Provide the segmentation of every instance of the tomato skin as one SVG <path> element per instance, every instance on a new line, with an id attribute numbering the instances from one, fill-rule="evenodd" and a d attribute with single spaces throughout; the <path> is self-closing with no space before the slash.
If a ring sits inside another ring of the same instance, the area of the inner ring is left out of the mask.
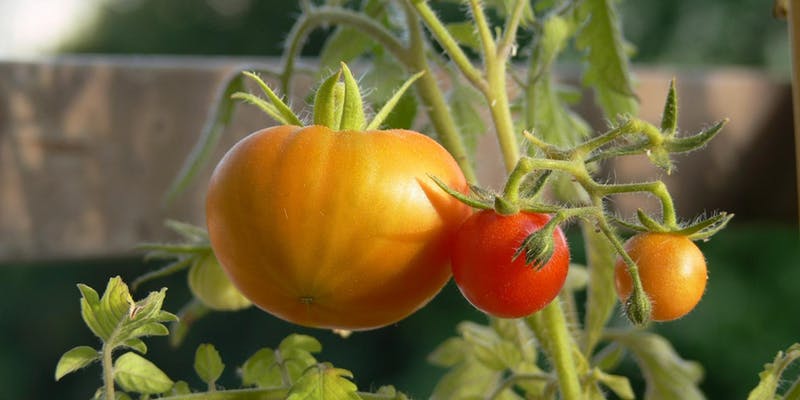
<path id="1" fill-rule="evenodd" d="M 459 225 L 470 214 L 470 209 L 437 187 L 429 175 L 438 177 L 452 188 L 465 192 L 468 186 L 455 160 L 435 141 L 419 133 L 403 130 L 371 131 L 333 131 L 323 126 L 278 126 L 253 133 L 235 145 L 217 166 L 210 182 L 206 205 L 206 217 L 213 250 L 234 284 L 257 306 L 282 319 L 309 327 L 355 330 L 372 329 L 399 321 L 423 306 L 436 295 L 449 279 L 448 247 Z"/>
<path id="2" fill-rule="evenodd" d="M 707 281 L 707 267 L 703 254 L 695 244 L 685 236 L 674 234 L 645 232 L 631 237 L 624 245 L 626 251 L 636 263 L 643 287 L 652 304 L 651 319 L 655 321 L 668 321 L 677 319 L 687 314 L 698 304 L 704 293 Z M 632 281 L 625 262 L 619 257 L 615 267 L 615 282 L 616 290 L 621 301 L 625 302 L 632 292 Z"/>
<path id="3" fill-rule="evenodd" d="M 557 227 L 553 235 L 555 250 L 550 260 L 540 268 L 526 265 L 524 255 L 513 260 L 514 254 L 528 235 L 539 229 L 550 220 L 549 215 L 523 212 L 505 216 L 490 210 L 485 210 L 476 213 L 464 222 L 457 235 L 451 258 L 454 278 L 463 295 L 473 306 L 490 315 L 503 318 L 517 318 L 527 316 L 542 309 L 556 297 L 565 283 L 569 265 L 570 254 L 563 232 Z"/>

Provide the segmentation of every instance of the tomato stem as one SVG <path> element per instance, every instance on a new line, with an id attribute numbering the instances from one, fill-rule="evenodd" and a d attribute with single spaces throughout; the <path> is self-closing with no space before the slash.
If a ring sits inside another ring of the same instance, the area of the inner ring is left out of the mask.
<path id="1" fill-rule="evenodd" d="M 555 367 L 562 399 L 567 400 L 579 400 L 583 398 L 573 352 L 574 343 L 567 327 L 566 320 L 558 296 L 551 303 L 539 312 L 529 316 L 526 320 Z"/>
<path id="2" fill-rule="evenodd" d="M 628 273 L 632 281 L 632 292 L 628 299 L 637 299 L 645 303 L 649 303 L 649 301 L 643 287 L 636 262 L 630 256 L 617 236 L 612 230 L 605 219 L 600 219 L 598 222 L 600 229 L 612 245 L 618 254 L 626 264 Z M 649 320 L 649 304 L 646 304 L 644 308 L 647 308 L 647 315 L 641 316 L 634 321 L 637 325 L 645 325 Z"/>
<path id="3" fill-rule="evenodd" d="M 113 347 L 108 343 L 103 343 L 102 350 L 101 349 L 102 356 L 101 360 L 103 373 L 104 390 L 106 399 L 116 399 L 115 395 L 114 372 L 112 355 Z"/>

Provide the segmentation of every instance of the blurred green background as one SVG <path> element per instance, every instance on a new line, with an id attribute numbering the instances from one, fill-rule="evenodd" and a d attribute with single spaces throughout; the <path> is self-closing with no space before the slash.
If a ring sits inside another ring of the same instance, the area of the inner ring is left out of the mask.
<path id="1" fill-rule="evenodd" d="M 693 313 L 678 322 L 655 325 L 654 329 L 668 336 L 683 357 L 700 361 L 707 370 L 702 387 L 711 399 L 743 398 L 757 382 L 757 372 L 779 351 L 800 340 L 800 253 L 796 221 L 765 220 L 751 211 L 741 216 L 710 242 L 701 244 L 710 265 L 710 280 L 705 299 Z M 235 367 L 262 346 L 275 346 L 287 334 L 298 331 L 313 334 L 324 343 L 321 358 L 354 372 L 359 387 L 367 389 L 390 383 L 417 398 L 426 398 L 442 371 L 425 363 L 425 356 L 454 332 L 455 323 L 464 319 L 483 320 L 450 284 L 429 306 L 395 326 L 342 339 L 328 332 L 298 329 L 257 310 L 213 314 L 198 322 L 182 347 L 170 350 L 165 338 L 150 339 L 150 357 L 174 379 L 184 379 L 199 388 L 192 372 L 192 357 L 197 344 L 210 341 L 218 347 L 228 368 L 221 385 L 236 387 Z M 83 282 L 101 291 L 110 276 L 120 275 L 127 281 L 156 266 L 135 258 L 0 265 L 0 373 L 5 383 L 0 399 L 88 398 L 101 383 L 97 365 L 54 383 L 53 372 L 60 354 L 74 346 L 98 343 L 81 321 L 76 283 Z M 227 56 L 280 54 L 283 40 L 298 12 L 295 2 L 244 0 L 127 0 L 99 2 L 100 10 L 94 18 L 87 19 L 79 33 L 62 41 L 60 53 L 194 54 Z M 718 65 L 744 65 L 765 70 L 779 77 L 788 77 L 789 65 L 785 23 L 771 18 L 771 3 L 757 0 L 672 1 L 623 1 L 621 10 L 627 37 L 638 49 L 634 62 L 699 67 Z M 182 276 L 142 288 L 146 290 L 169 286 L 166 309 L 176 311 L 190 298 Z M 312 36 L 304 54 L 313 56 L 326 36 L 324 30 Z M 582 259 L 580 238 L 571 234 L 571 246 L 578 262 Z M 769 208 L 769 193 L 763 201 Z"/>

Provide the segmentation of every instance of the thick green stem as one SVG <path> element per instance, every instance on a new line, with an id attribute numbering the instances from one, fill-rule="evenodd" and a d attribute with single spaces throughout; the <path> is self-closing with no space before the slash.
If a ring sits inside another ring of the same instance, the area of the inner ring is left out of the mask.
<path id="1" fill-rule="evenodd" d="M 489 87 L 481 73 L 472 63 L 459 45 L 436 15 L 426 1 L 416 1 L 406 0 L 412 2 L 415 9 L 426 25 L 428 29 L 459 69 L 465 78 L 474 86 L 484 93 Z"/>
<path id="2" fill-rule="evenodd" d="M 519 147 L 515 131 L 508 98 L 506 82 L 506 74 L 507 54 L 498 54 L 497 47 L 482 7 L 478 0 L 470 0 L 470 8 L 473 19 L 477 27 L 482 46 L 482 53 L 488 86 L 484 94 L 489 105 L 491 115 L 507 171 L 511 171 L 515 166 L 519 157 Z"/>
<path id="3" fill-rule="evenodd" d="M 505 61 L 502 63 L 492 63 L 487 65 L 487 75 L 489 86 L 489 94 L 487 98 L 496 133 L 503 156 L 506 169 L 510 171 L 514 168 L 519 157 L 519 146 L 516 135 L 507 94 Z"/>
<path id="4" fill-rule="evenodd" d="M 425 50 L 425 41 L 419 19 L 412 5 L 406 1 L 402 1 L 410 36 L 409 41 L 409 57 L 410 69 L 415 73 L 421 71 L 425 72 L 417 82 L 415 86 L 418 94 L 424 105 L 429 118 L 438 136 L 439 141 L 451 154 L 458 163 L 468 182 L 478 182 L 462 136 L 457 129 L 457 123 L 454 119 L 439 85 L 435 74 L 428 63 Z"/>
<path id="5" fill-rule="evenodd" d="M 581 400 L 582 398 L 580 382 L 573 354 L 573 347 L 572 338 L 567 328 L 566 320 L 559 299 L 557 298 L 540 311 L 527 319 L 538 340 L 545 349 L 555 369 L 561 394 L 561 400 Z"/>
<path id="6" fill-rule="evenodd" d="M 114 374 L 112 354 L 112 347 L 105 343 L 103 344 L 102 351 L 102 358 L 101 362 L 102 364 L 105 399 L 108 400 L 115 400 L 115 393 Z"/>

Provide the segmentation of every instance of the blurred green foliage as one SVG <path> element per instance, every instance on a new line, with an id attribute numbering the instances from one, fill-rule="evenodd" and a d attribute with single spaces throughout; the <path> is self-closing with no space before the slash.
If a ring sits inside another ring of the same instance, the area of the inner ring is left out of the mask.
<path id="1" fill-rule="evenodd" d="M 62 52 L 71 53 L 203 54 L 212 55 L 281 55 L 283 41 L 300 11 L 296 1 L 221 0 L 126 0 L 102 2 L 96 18 L 89 21 L 79 34 L 66 40 L 61 47 Z M 774 19 L 771 15 L 772 2 L 760 0 L 672 0 L 621 1 L 622 28 L 635 49 L 634 62 L 692 65 L 735 64 L 766 67 L 774 71 L 789 72 L 788 41 L 785 22 Z M 308 55 L 317 54 L 327 32 L 318 32 L 310 38 L 304 52 Z M 433 2 L 444 13 L 443 20 L 458 19 L 459 8 L 445 2 Z"/>

